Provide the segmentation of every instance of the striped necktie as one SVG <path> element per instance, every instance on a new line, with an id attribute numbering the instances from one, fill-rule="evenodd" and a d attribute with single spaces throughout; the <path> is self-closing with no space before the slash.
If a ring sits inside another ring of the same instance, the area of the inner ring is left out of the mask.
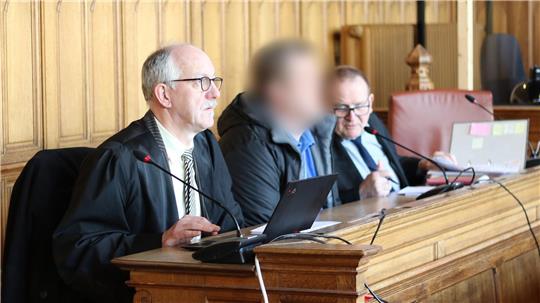
<path id="1" fill-rule="evenodd" d="M 181 157 L 183 162 L 184 168 L 184 180 L 191 185 L 193 185 L 194 174 L 193 157 L 192 153 L 193 149 L 188 149 L 183 153 Z M 184 184 L 184 191 L 183 189 L 184 196 L 185 210 L 185 214 L 188 215 L 193 211 L 192 207 L 193 197 L 193 190 L 188 186 Z"/>

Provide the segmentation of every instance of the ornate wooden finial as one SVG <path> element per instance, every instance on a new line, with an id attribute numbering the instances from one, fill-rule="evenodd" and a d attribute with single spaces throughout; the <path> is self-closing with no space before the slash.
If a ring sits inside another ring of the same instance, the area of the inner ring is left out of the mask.
<path id="1" fill-rule="evenodd" d="M 434 88 L 434 85 L 429 76 L 431 61 L 432 63 L 432 56 L 428 52 L 422 45 L 418 44 L 409 54 L 406 59 L 406 63 L 411 67 L 411 75 L 408 83 L 406 86 L 406 90 L 430 90 Z"/>

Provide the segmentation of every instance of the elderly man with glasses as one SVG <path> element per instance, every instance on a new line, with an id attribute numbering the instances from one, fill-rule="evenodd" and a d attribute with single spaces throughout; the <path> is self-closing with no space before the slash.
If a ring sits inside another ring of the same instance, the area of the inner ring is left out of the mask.
<path id="1" fill-rule="evenodd" d="M 161 247 L 181 245 L 205 234 L 214 234 L 236 228 L 234 222 L 224 211 L 189 187 L 154 167 L 140 161 L 134 156 L 134 152 L 149 156 L 156 163 L 225 205 L 242 224 L 243 220 L 241 211 L 232 194 L 232 182 L 220 149 L 212 133 L 208 129 L 214 124 L 214 110 L 216 106 L 222 79 L 214 75 L 215 69 L 209 57 L 202 50 L 190 45 L 174 45 L 156 51 L 147 58 L 142 68 L 142 88 L 149 110 L 143 118 L 134 122 L 99 146 L 83 163 L 75 186 L 71 204 L 54 235 L 53 250 L 59 273 L 66 283 L 83 295 L 81 302 L 132 302 L 133 291 L 124 284 L 129 275 L 110 264 L 110 260 L 116 257 Z"/>
<path id="2" fill-rule="evenodd" d="M 389 137 L 388 132 L 381 120 L 373 113 L 373 104 L 374 96 L 371 92 L 368 81 L 361 71 L 351 66 L 338 66 L 334 71 L 331 78 L 328 96 L 334 113 L 337 118 L 332 146 L 334 169 L 338 174 L 338 186 L 341 202 L 345 203 L 378 196 L 386 196 L 390 193 L 398 191 L 402 188 L 411 185 L 419 185 L 424 183 L 427 170 L 437 169 L 428 161 L 410 157 L 400 157 L 397 153 L 394 145 L 363 131 L 365 126 L 369 126 L 377 130 L 383 135 Z M 454 157 L 445 153 L 436 152 L 436 156 L 441 156 L 455 163 Z"/>

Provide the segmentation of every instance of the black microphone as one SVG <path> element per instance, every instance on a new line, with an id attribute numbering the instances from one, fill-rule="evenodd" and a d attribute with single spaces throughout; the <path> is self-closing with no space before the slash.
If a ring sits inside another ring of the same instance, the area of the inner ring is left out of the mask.
<path id="1" fill-rule="evenodd" d="M 479 107 L 488 113 L 492 116 L 494 120 L 499 120 L 499 117 L 494 114 L 495 113 L 488 110 L 488 109 L 478 102 L 474 96 L 467 94 L 465 94 L 465 98 L 471 103 Z M 526 167 L 532 167 L 538 165 L 538 164 L 534 165 L 534 160 L 538 158 L 538 157 L 537 153 L 533 147 L 531 142 L 529 140 L 527 143 L 529 149 L 531 153 L 531 157 L 532 159 L 527 160 Z"/>
<path id="2" fill-rule="evenodd" d="M 495 119 L 495 114 L 491 111 L 487 109 L 487 108 L 477 101 L 475 97 L 469 94 L 465 94 L 465 98 L 471 103 L 479 107 L 483 110 L 488 113 Z"/>
<path id="3" fill-rule="evenodd" d="M 222 209 L 231 217 L 235 224 L 237 237 L 243 237 L 240 226 L 237 220 L 230 210 L 227 208 L 220 202 L 209 196 L 182 179 L 173 174 L 169 171 L 163 167 L 153 161 L 150 155 L 138 150 L 134 150 L 133 153 L 136 159 L 142 162 L 153 165 L 165 173 L 169 175 L 203 196 L 214 203 Z"/>
<path id="4" fill-rule="evenodd" d="M 390 138 L 380 134 L 376 129 L 367 126 L 363 128 L 366 132 L 376 136 L 392 143 L 416 155 L 421 158 L 426 160 L 434 164 L 442 173 L 445 180 L 445 185 L 438 186 L 428 191 L 417 197 L 417 199 L 421 199 L 460 188 L 463 187 L 463 183 L 455 182 L 450 183 L 445 170 L 441 165 L 432 159 L 425 156 L 397 142 Z"/>
<path id="5" fill-rule="evenodd" d="M 390 138 L 387 137 L 380 134 L 377 130 L 367 126 L 363 129 L 367 132 L 390 142 L 416 155 L 421 158 L 426 160 L 434 164 L 442 173 L 444 177 L 446 185 L 450 184 L 446 174 L 446 170 L 435 161 L 399 143 Z"/>
<path id="6" fill-rule="evenodd" d="M 197 250 L 192 254 L 193 258 L 203 262 L 218 263 L 229 263 L 242 264 L 251 262 L 254 258 L 253 248 L 263 243 L 266 237 L 264 234 L 250 237 L 243 237 L 240 226 L 237 220 L 230 210 L 221 203 L 194 187 L 192 185 L 176 176 L 166 169 L 153 161 L 150 155 L 134 149 L 133 153 L 136 159 L 144 163 L 151 164 L 163 172 L 169 175 L 203 196 L 223 209 L 233 220 L 236 226 L 236 231 L 237 237 L 225 237 L 221 239 L 203 241 L 186 245 L 182 247 L 191 250 Z"/>

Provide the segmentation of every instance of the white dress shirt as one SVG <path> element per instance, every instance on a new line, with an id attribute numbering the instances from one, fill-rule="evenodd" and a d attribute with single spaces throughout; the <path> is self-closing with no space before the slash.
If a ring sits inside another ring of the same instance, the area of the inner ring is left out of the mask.
<path id="1" fill-rule="evenodd" d="M 172 134 L 155 118 L 157 125 L 165 147 L 171 173 L 182 179 L 185 179 L 184 163 L 181 157 L 185 151 L 193 147 L 193 142 L 190 147 L 183 144 Z M 182 218 L 186 213 L 184 198 L 184 184 L 181 182 L 171 177 L 175 196 L 179 219 Z M 201 214 L 200 198 L 198 193 L 194 192 L 193 194 L 192 209 L 192 213 L 189 215 L 200 216 Z M 197 184 L 190 184 L 196 188 L 197 188 Z M 193 179 L 196 180 L 194 171 Z"/>
<path id="2" fill-rule="evenodd" d="M 376 163 L 381 162 L 383 169 L 389 172 L 391 178 L 397 182 L 397 184 L 392 182 L 390 183 L 394 191 L 399 191 L 400 189 L 399 179 L 392 168 L 389 161 L 388 157 L 386 156 L 382 147 L 375 136 L 366 132 L 363 132 L 360 138 L 362 144 Z M 371 172 L 354 143 L 349 140 L 344 140 L 341 142 L 362 178 L 365 179 Z"/>

